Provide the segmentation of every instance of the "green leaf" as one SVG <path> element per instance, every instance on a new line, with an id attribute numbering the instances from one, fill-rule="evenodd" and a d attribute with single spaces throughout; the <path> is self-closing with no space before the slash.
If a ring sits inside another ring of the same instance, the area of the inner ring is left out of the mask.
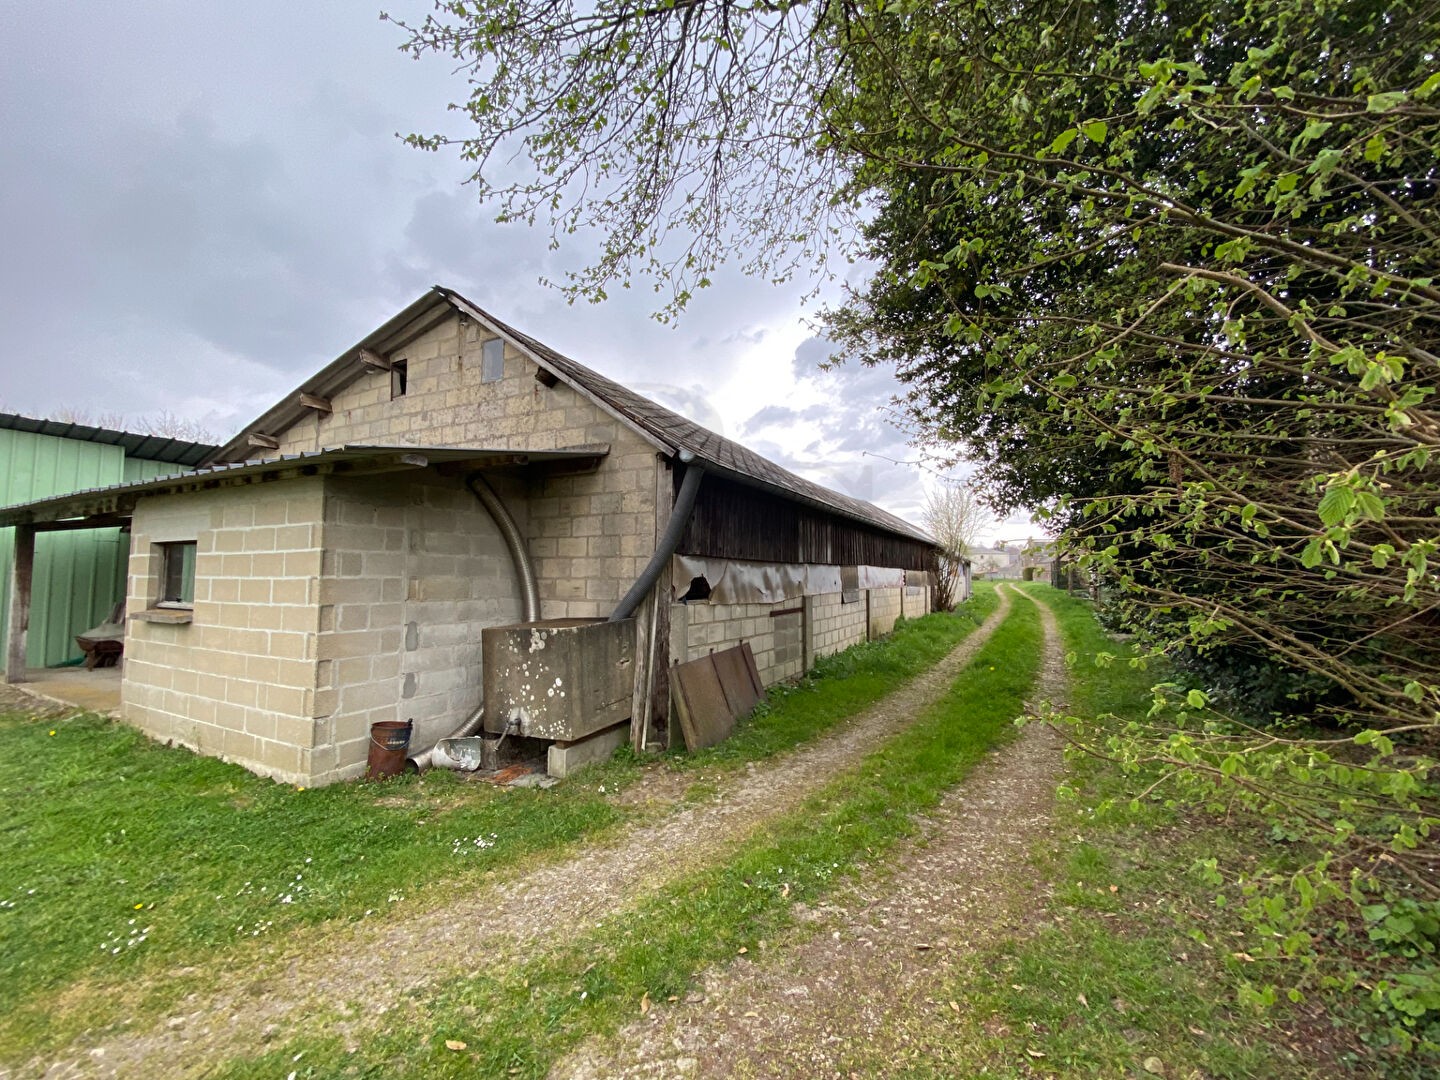
<path id="1" fill-rule="evenodd" d="M 1369 95 L 1367 99 L 1367 111 L 1374 113 L 1385 112 L 1402 104 L 1407 100 L 1409 95 L 1405 90 L 1376 93 Z"/>
<path id="2" fill-rule="evenodd" d="M 1356 502 L 1355 490 L 1343 485 L 1334 485 L 1327 489 L 1319 504 L 1318 511 L 1321 520 L 1327 527 L 1341 524 L 1354 507 Z"/>
<path id="3" fill-rule="evenodd" d="M 1049 150 L 1052 155 L 1058 155 L 1063 153 L 1079 135 L 1079 130 L 1075 128 L 1067 128 L 1056 137 L 1051 144 Z"/>
<path id="4" fill-rule="evenodd" d="M 1380 521 L 1384 520 L 1385 512 L 1383 500 L 1373 492 L 1367 491 L 1355 491 L 1357 516 L 1362 520 Z"/>
<path id="5" fill-rule="evenodd" d="M 1208 703 L 1208 697 L 1204 692 L 1198 689 L 1192 689 L 1187 692 L 1186 699 L 1187 703 L 1191 708 L 1200 709 L 1205 707 Z"/>
<path id="6" fill-rule="evenodd" d="M 1092 120 L 1085 123 L 1080 127 L 1087 139 L 1097 144 L 1104 144 L 1108 133 L 1108 126 L 1104 120 Z"/>

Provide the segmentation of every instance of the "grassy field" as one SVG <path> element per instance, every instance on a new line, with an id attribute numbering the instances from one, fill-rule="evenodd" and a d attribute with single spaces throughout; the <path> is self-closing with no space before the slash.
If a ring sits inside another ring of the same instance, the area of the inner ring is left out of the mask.
<path id="1" fill-rule="evenodd" d="M 862 709 L 933 664 L 971 632 L 997 601 L 987 590 L 965 611 L 906 622 L 889 638 L 822 661 L 816 678 L 775 691 L 725 750 L 640 763 L 624 756 L 547 791 L 498 789 L 442 772 L 375 785 L 349 784 L 307 791 L 257 778 L 238 767 L 157 745 L 129 727 L 92 716 L 43 720 L 16 714 L 0 716 L 8 752 L 0 761 L 0 866 L 0 1054 L 11 1058 L 64 1035 L 50 1024 L 47 1004 L 84 978 L 102 986 L 252 946 L 261 938 L 328 919 L 357 920 L 434 902 L 494 869 L 559 855 L 632 819 L 641 811 L 617 805 L 613 797 L 649 769 L 704 769 L 711 775 L 800 744 Z"/>

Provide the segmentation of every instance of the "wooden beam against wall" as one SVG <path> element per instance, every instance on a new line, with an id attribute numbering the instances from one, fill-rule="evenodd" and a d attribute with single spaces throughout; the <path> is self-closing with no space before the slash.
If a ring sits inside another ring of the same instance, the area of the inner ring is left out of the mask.
<path id="1" fill-rule="evenodd" d="M 275 450 L 279 448 L 279 440 L 272 436 L 257 432 L 253 432 L 248 435 L 248 444 L 251 449 L 266 449 Z"/>
<path id="2" fill-rule="evenodd" d="M 361 348 L 358 355 L 360 362 L 368 367 L 384 371 L 390 371 L 392 365 L 389 357 L 368 349 Z"/>
<path id="3" fill-rule="evenodd" d="M 331 400 L 328 398 L 303 392 L 298 394 L 298 404 L 303 407 L 311 409 L 324 414 L 331 414 L 332 410 Z"/>
<path id="4" fill-rule="evenodd" d="M 14 543 L 5 678 L 6 683 L 17 683 L 25 680 L 27 643 L 35 544 L 35 528 L 31 525 L 16 525 L 14 531 Z"/>

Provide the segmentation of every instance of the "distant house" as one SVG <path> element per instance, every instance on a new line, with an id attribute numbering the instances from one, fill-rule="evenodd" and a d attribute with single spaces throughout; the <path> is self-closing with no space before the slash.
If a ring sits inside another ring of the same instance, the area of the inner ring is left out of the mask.
<path id="1" fill-rule="evenodd" d="M 1019 550 L 1001 546 L 976 546 L 969 549 L 967 553 L 971 561 L 972 577 L 977 580 L 1020 579 L 1021 575 L 1021 563 Z"/>
<path id="2" fill-rule="evenodd" d="M 0 413 L 0 506 L 87 489 L 149 479 L 191 469 L 217 449 L 213 445 L 87 425 Z M 33 668 L 54 666 L 77 660 L 81 655 L 73 637 L 105 619 L 124 596 L 130 535 L 117 527 L 48 532 L 38 540 L 35 551 L 25 665 Z M 0 631 L 7 629 L 14 541 L 12 528 L 0 528 Z"/>
<path id="3" fill-rule="evenodd" d="M 553 630 L 608 618 L 626 624 L 616 655 L 633 690 L 604 707 L 621 721 L 592 737 L 612 739 L 622 724 L 645 744 L 663 743 L 671 728 L 670 665 L 747 641 L 763 683 L 799 675 L 821 655 L 890 631 L 897 618 L 930 610 L 935 543 L 918 528 L 871 505 L 803 479 L 512 329 L 451 290 L 436 288 L 344 352 L 188 472 L 0 509 L 0 524 L 17 526 L 22 544 L 46 530 L 131 525 L 122 714 L 148 732 L 288 781 L 318 785 L 363 771 L 372 723 L 414 719 L 414 746 L 427 746 L 473 715 L 494 733 L 518 724 L 517 737 L 544 737 L 547 730 L 527 710 L 485 710 L 484 630 L 512 623 L 536 628 L 529 647 L 538 653 Z M 541 700 L 574 690 L 559 679 L 545 687 L 524 686 Z"/>

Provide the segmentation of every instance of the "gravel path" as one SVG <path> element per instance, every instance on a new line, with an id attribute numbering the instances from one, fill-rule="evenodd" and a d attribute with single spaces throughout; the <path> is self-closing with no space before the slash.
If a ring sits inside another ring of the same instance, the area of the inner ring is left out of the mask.
<path id="1" fill-rule="evenodd" d="M 488 969 L 502 967 L 545 938 L 565 938 L 609 912 L 695 868 L 721 860 L 767 821 L 792 809 L 837 773 L 855 764 L 883 740 L 901 730 L 945 690 L 1008 613 L 1012 592 L 1002 587 L 998 609 L 936 666 L 822 739 L 723 782 L 713 800 L 678 809 L 656 824 L 633 828 L 606 844 L 586 848 L 577 856 L 480 890 L 460 902 L 398 919 L 392 909 L 386 922 L 347 924 L 298 931 L 274 942 L 265 953 L 238 956 L 220 975 L 226 991 L 205 999 L 193 996 L 177 1004 L 173 1014 L 153 1029 L 99 1033 L 56 1060 L 32 1061 L 14 1075 L 43 1078 L 160 1076 L 199 1077 L 227 1058 L 260 1052 L 267 1041 L 284 1039 L 318 1014 L 343 1017 L 328 1029 L 350 1039 L 379 1022 L 383 1014 L 431 983 L 475 970 L 478 958 Z M 496 911 L 526 911 L 525 919 L 496 920 Z M 351 1002 L 365 1002 L 364 1012 L 351 1012 Z"/>
<path id="2" fill-rule="evenodd" d="M 612 1038 L 584 1046 L 552 1069 L 551 1080 L 596 1080 L 626 1077 L 865 1077 L 898 1074 L 919 1059 L 937 1074 L 946 1074 L 944 1026 L 965 1003 L 951 1001 L 945 991 L 953 957 L 980 942 L 1017 929 L 1044 906 L 1043 895 L 1033 892 L 1027 859 L 1032 843 L 1047 830 L 1062 758 L 1060 738 L 1046 725 L 1030 724 L 1021 738 L 977 767 L 926 820 L 921 835 L 905 845 L 891 874 L 870 874 L 837 893 L 824 908 L 802 913 L 802 926 L 769 947 L 707 974 L 700 989 L 676 1004 L 651 1010 Z M 1040 608 L 1045 634 L 1045 655 L 1035 697 L 1058 703 L 1065 684 L 1064 655 L 1053 616 L 1043 603 L 1026 594 Z"/>

